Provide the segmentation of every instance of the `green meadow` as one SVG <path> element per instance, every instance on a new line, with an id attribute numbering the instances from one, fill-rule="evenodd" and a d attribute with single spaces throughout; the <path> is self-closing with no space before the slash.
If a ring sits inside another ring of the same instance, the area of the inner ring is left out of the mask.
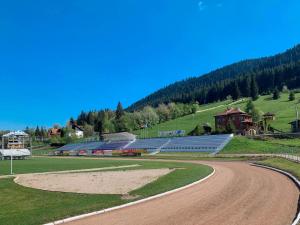
<path id="1" fill-rule="evenodd" d="M 145 130 L 139 130 L 134 132 L 141 137 L 158 137 L 158 131 L 177 130 L 185 130 L 187 135 L 192 129 L 194 129 L 197 124 L 202 124 L 207 122 L 211 124 L 214 129 L 214 125 L 215 127 L 214 115 L 225 110 L 228 107 L 239 107 L 244 110 L 247 102 L 247 98 L 243 101 L 235 104 L 231 104 L 228 100 L 205 105 L 200 105 L 198 113 L 182 117 L 159 124 Z M 271 122 L 271 126 L 279 130 L 286 132 L 290 131 L 290 122 L 296 118 L 295 106 L 298 102 L 300 98 L 300 93 L 295 94 L 296 99 L 293 102 L 288 100 L 289 93 L 281 93 L 281 97 L 279 99 L 275 100 L 272 99 L 272 95 L 268 95 L 260 96 L 258 100 L 254 101 L 254 104 L 262 113 L 271 112 L 275 113 L 276 117 L 275 121 Z"/>
<path id="2" fill-rule="evenodd" d="M 39 157 L 26 160 L 14 161 L 14 169 L 15 173 L 22 173 L 43 172 L 67 170 L 80 169 L 99 168 L 111 166 L 115 166 L 139 164 L 140 166 L 133 169 L 151 169 L 166 168 L 175 169 L 173 172 L 161 177 L 155 181 L 129 193 L 131 195 L 137 196 L 136 199 L 128 200 L 124 200 L 121 195 L 107 194 L 88 194 L 66 193 L 45 191 L 41 190 L 24 187 L 14 183 L 12 178 L 0 178 L 0 224 L 11 225 L 36 225 L 45 223 L 76 215 L 103 209 L 126 203 L 131 201 L 160 193 L 189 184 L 206 176 L 212 172 L 211 168 L 207 166 L 197 164 L 173 162 L 166 162 L 148 161 L 99 159 L 77 158 L 43 158 Z M 1 174 L 7 174 L 9 170 L 9 161 L 0 161 Z"/>

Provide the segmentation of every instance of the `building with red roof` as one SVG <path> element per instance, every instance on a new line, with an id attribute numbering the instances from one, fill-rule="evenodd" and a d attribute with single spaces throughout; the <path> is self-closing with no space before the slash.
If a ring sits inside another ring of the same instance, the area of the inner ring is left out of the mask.
<path id="1" fill-rule="evenodd" d="M 229 127 L 233 128 L 234 132 L 238 134 L 242 134 L 244 135 L 249 133 L 252 134 L 256 132 L 254 122 L 253 124 L 252 116 L 243 111 L 239 108 L 229 108 L 226 110 L 216 115 L 215 116 L 215 129 L 219 131 L 225 131 Z"/>

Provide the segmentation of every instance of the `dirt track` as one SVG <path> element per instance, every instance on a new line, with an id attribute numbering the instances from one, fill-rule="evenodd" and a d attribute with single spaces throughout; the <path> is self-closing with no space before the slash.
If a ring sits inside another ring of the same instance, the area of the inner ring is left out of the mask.
<path id="1" fill-rule="evenodd" d="M 296 213 L 299 192 L 295 185 L 286 177 L 278 173 L 265 169 L 254 167 L 245 163 L 225 162 L 209 162 L 205 164 L 213 166 L 216 170 L 216 174 L 204 182 L 179 192 L 157 199 L 100 215 L 94 216 L 68 223 L 70 225 L 203 225 L 290 225 Z"/>

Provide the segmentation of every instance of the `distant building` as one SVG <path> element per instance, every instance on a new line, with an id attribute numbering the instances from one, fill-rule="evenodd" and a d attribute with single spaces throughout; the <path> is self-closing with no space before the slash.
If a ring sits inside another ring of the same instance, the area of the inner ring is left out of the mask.
<path id="1" fill-rule="evenodd" d="M 300 120 L 295 120 L 289 123 L 291 126 L 291 132 L 296 133 L 296 132 L 300 132 Z"/>
<path id="2" fill-rule="evenodd" d="M 22 131 L 12 131 L 14 132 L 10 132 L 2 136 L 2 148 L 13 149 L 24 149 L 25 147 L 25 143 L 29 137 L 30 136 L 26 133 Z"/>
<path id="3" fill-rule="evenodd" d="M 253 122 L 251 115 L 250 115 L 243 111 L 238 108 L 230 108 L 225 111 L 216 115 L 215 116 L 215 129 L 221 131 L 226 131 L 229 127 L 233 128 L 234 132 L 238 134 L 249 135 L 255 135 L 256 133 L 256 127 L 254 123 Z"/>
<path id="4" fill-rule="evenodd" d="M 204 132 L 204 134 L 211 134 L 212 130 L 212 128 L 210 124 L 209 123 L 205 123 L 202 125 Z"/>
<path id="5" fill-rule="evenodd" d="M 72 128 L 74 131 L 74 133 L 73 133 L 75 137 L 79 138 L 83 138 L 84 136 L 84 131 L 82 127 L 75 124 L 74 125 L 73 123 Z M 70 133 L 69 136 L 72 136 L 72 133 Z"/>
<path id="6" fill-rule="evenodd" d="M 48 133 L 49 137 L 60 136 L 61 136 L 62 131 L 61 128 L 53 128 L 49 129 Z"/>

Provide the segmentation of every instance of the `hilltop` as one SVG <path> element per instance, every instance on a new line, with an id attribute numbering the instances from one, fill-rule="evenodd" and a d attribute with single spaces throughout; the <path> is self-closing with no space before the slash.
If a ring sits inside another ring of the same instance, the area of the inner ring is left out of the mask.
<path id="1" fill-rule="evenodd" d="M 293 89 L 300 87 L 300 79 L 299 75 L 300 67 L 300 44 L 280 54 L 279 54 L 269 57 L 265 57 L 256 59 L 246 60 L 229 65 L 211 72 L 198 77 L 194 77 L 181 81 L 176 82 L 151 94 L 129 106 L 126 110 L 130 111 L 139 110 L 148 105 L 156 107 L 161 103 L 176 102 L 187 103 L 197 101 L 201 104 L 225 100 L 228 95 L 232 95 L 236 88 L 239 88 L 241 97 L 250 97 L 249 82 L 250 78 L 254 79 L 257 83 L 259 94 L 268 94 L 276 88 L 281 89 L 284 84 Z"/>

